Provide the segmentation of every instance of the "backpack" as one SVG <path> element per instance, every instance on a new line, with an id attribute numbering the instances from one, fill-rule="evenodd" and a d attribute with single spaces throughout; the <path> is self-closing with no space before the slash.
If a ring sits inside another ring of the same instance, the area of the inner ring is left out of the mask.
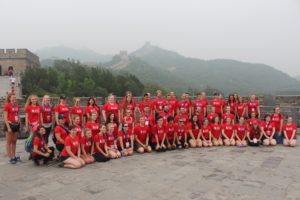
<path id="1" fill-rule="evenodd" d="M 31 135 L 26 139 L 25 144 L 25 151 L 29 153 L 31 153 L 33 148 L 33 135 Z"/>

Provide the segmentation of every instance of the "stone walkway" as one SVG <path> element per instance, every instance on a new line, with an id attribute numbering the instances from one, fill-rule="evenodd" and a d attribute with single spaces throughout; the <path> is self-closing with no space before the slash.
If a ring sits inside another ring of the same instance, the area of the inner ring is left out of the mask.
<path id="1" fill-rule="evenodd" d="M 262 147 L 255 148 L 251 147 L 242 148 L 232 147 L 180 150 L 163 153 L 156 153 L 134 156 L 111 161 L 107 163 L 96 163 L 77 170 L 70 170 L 57 167 L 35 167 L 32 162 L 27 160 L 27 156 L 23 151 L 24 140 L 19 142 L 18 151 L 24 162 L 14 165 L 8 164 L 8 159 L 4 156 L 5 142 L 0 140 L 0 199 L 11 200 L 23 199 L 30 200 L 40 200 L 53 199 L 58 200 L 93 199 L 145 200 L 154 199 L 179 200 L 190 199 L 261 199 L 283 200 L 292 199 L 300 199 L 300 147 L 288 148 L 280 146 L 274 148 Z"/>

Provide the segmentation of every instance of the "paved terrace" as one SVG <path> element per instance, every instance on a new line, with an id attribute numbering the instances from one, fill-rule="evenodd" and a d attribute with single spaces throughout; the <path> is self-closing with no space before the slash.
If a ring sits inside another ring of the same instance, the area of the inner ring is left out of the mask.
<path id="1" fill-rule="evenodd" d="M 26 160 L 27 156 L 23 150 L 24 140 L 19 142 L 17 150 L 24 162 L 14 165 L 8 164 L 8 159 L 4 156 L 5 142 L 1 139 L 0 144 L 1 153 L 0 158 L 0 199 L 11 200 L 23 199 L 28 200 L 42 200 L 53 199 L 57 200 L 82 199 L 112 200 L 117 199 L 123 200 L 176 199 L 247 199 L 270 199 L 275 200 L 300 199 L 300 147 L 290 148 L 281 146 L 275 147 L 248 147 L 244 148 L 232 147 L 180 150 L 163 153 L 154 153 L 123 158 L 105 163 L 95 163 L 78 170 L 63 169 L 55 166 L 37 167 L 30 161 Z"/>

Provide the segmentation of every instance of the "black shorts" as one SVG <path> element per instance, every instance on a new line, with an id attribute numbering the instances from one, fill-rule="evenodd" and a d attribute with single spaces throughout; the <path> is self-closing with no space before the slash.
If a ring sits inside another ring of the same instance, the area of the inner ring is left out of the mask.
<path id="1" fill-rule="evenodd" d="M 94 154 L 93 155 L 93 156 L 96 162 L 106 162 L 110 160 L 111 159 L 106 157 L 101 153 L 96 153 Z"/>
<path id="2" fill-rule="evenodd" d="M 138 142 L 134 142 L 134 150 L 138 150 L 141 146 L 142 147 Z"/>
<path id="3" fill-rule="evenodd" d="M 9 125 L 13 133 L 19 132 L 20 130 L 20 124 L 17 124 L 9 123 Z M 6 124 L 4 124 L 4 126 L 3 131 L 6 132 L 8 131 L 7 128 Z"/>
<path id="4" fill-rule="evenodd" d="M 61 162 L 63 162 L 69 158 L 71 157 L 69 156 L 61 156 L 60 159 Z"/>

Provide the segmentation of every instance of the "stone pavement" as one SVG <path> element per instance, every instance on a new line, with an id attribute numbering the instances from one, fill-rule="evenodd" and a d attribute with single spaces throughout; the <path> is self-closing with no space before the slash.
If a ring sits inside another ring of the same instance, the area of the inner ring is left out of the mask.
<path id="1" fill-rule="evenodd" d="M 2 139 L 0 143 L 0 199 L 13 200 L 21 199 L 28 200 L 40 200 L 57 199 L 61 200 L 90 199 L 112 200 L 117 199 L 124 200 L 175 199 L 229 199 L 270 199 L 275 200 L 300 199 L 300 147 L 290 148 L 280 146 L 274 147 L 248 147 L 244 148 L 232 147 L 180 150 L 163 153 L 154 153 L 123 158 L 105 163 L 95 163 L 78 170 L 65 169 L 53 166 L 47 167 L 35 167 L 32 162 L 27 160 L 27 156 L 23 150 L 24 141 L 19 141 L 18 150 L 24 162 L 14 165 L 8 164 L 8 159 L 4 155 L 5 143 Z"/>

